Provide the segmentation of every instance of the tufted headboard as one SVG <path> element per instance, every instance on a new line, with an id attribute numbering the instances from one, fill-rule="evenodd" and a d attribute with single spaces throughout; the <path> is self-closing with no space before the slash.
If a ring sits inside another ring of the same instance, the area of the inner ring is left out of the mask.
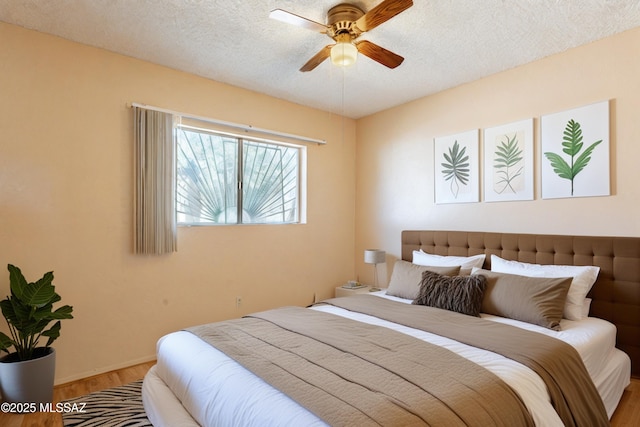
<path id="1" fill-rule="evenodd" d="M 538 264 L 593 265 L 601 267 L 598 278 L 588 296 L 592 299 L 590 316 L 597 317 L 610 321 L 617 327 L 617 347 L 626 352 L 632 360 L 632 376 L 640 376 L 640 238 L 632 237 L 605 237 L 517 234 L 484 232 L 445 231 L 429 230 L 407 230 L 402 232 L 402 260 L 412 261 L 412 251 L 421 249 L 428 253 L 442 255 L 468 256 L 484 253 L 488 255 L 483 268 L 490 269 L 490 255 L 494 254 L 505 259 Z"/>

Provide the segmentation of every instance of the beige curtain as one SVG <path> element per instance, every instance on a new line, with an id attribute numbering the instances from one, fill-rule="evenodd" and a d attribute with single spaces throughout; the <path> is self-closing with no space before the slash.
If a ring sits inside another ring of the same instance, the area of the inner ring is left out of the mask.
<path id="1" fill-rule="evenodd" d="M 135 176 L 136 183 L 135 188 L 134 212 L 135 216 L 134 229 L 134 252 L 144 254 L 162 254 L 177 251 L 176 235 L 175 190 L 175 147 L 173 129 L 173 118 L 171 114 L 134 106 Z"/>

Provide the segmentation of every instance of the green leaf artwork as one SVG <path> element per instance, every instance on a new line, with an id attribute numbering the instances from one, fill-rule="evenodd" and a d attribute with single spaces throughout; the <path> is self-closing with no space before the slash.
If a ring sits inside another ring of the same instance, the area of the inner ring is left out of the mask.
<path id="1" fill-rule="evenodd" d="M 443 153 L 443 156 L 446 162 L 441 163 L 442 171 L 445 181 L 450 181 L 450 189 L 453 196 L 457 198 L 460 189 L 460 185 L 466 185 L 469 180 L 469 175 L 470 171 L 469 166 L 469 157 L 466 153 L 466 147 L 461 148 L 457 140 L 455 140 L 453 146 L 448 148 L 448 153 Z"/>
<path id="2" fill-rule="evenodd" d="M 512 185 L 514 180 L 518 177 L 522 175 L 524 167 L 522 166 L 523 154 L 523 150 L 521 149 L 517 139 L 517 133 L 511 139 L 508 135 L 504 135 L 506 141 L 501 141 L 496 147 L 494 154 L 494 167 L 497 179 L 494 183 L 494 188 L 497 193 L 500 194 L 507 190 L 516 194 L 516 190 Z"/>
<path id="3" fill-rule="evenodd" d="M 579 154 L 584 145 L 582 131 L 580 123 L 572 119 L 568 121 L 564 131 L 562 146 L 563 146 L 562 152 L 570 157 L 569 162 L 565 161 L 559 154 L 551 152 L 545 152 L 544 155 L 549 161 L 555 173 L 561 178 L 569 180 L 571 184 L 571 197 L 574 193 L 574 181 L 576 176 L 588 165 L 595 147 L 603 141 L 598 140 L 585 149 L 581 154 Z"/>

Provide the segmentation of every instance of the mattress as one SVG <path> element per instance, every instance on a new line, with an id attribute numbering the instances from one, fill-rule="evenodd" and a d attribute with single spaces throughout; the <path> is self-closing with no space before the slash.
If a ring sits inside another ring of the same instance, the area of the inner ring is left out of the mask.
<path id="1" fill-rule="evenodd" d="M 263 381 L 216 349 L 189 332 L 181 331 L 162 336 L 157 345 L 157 363 L 144 380 L 143 401 L 150 420 L 156 426 L 222 425 L 255 426 L 325 426 L 324 422 L 289 398 Z M 630 362 L 626 354 L 615 348 L 615 327 L 602 319 L 588 318 L 581 321 L 562 320 L 562 330 L 558 332 L 514 320 L 494 316 L 482 315 L 488 320 L 505 323 L 553 336 L 574 346 L 584 361 L 587 369 L 604 401 L 607 412 L 610 418 L 630 378 Z M 491 352 L 471 347 L 449 339 L 385 321 L 377 318 L 326 305 L 311 308 L 386 327 L 441 345 L 490 370 L 517 391 L 534 418 L 536 425 L 561 426 L 561 422 L 551 404 L 543 381 L 532 371 L 516 362 Z M 379 291 L 378 296 L 405 302 L 409 301 L 387 296 Z"/>

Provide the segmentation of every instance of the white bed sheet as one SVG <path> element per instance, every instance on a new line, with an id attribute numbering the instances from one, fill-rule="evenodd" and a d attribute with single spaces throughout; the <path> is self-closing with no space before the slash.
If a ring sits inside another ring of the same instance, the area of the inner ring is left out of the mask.
<path id="1" fill-rule="evenodd" d="M 160 338 L 157 347 L 157 364 L 144 381 L 143 400 L 151 422 L 157 427 L 191 424 L 176 424 L 177 407 L 170 411 L 172 418 L 168 420 L 164 408 L 169 407 L 171 399 L 179 401 L 186 411 L 179 420 L 191 420 L 203 426 L 322 426 L 326 424 L 287 396 L 276 390 L 216 349 L 189 332 L 179 331 Z M 574 346 L 578 351 L 603 398 L 610 418 L 630 378 L 630 361 L 627 355 L 613 347 L 615 340 L 615 327 L 600 319 L 591 318 L 580 321 L 563 321 L 563 331 L 557 332 L 513 320 L 483 315 L 486 319 L 510 324 L 554 336 Z M 533 415 L 537 425 L 550 426 L 563 426 L 551 404 L 544 383 L 534 372 L 520 364 L 497 354 L 465 345 L 443 337 L 395 324 L 373 317 L 327 305 L 312 308 L 370 323 L 388 327 L 441 345 L 489 369 L 517 391 Z M 383 297 L 406 302 L 397 298 L 385 296 L 384 292 L 373 293 Z M 281 413 L 287 413 L 287 418 L 282 420 Z"/>

